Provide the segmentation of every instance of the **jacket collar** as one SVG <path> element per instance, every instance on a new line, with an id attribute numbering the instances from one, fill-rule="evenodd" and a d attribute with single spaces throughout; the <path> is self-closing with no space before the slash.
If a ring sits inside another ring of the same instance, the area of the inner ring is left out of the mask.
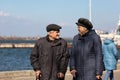
<path id="1" fill-rule="evenodd" d="M 82 35 L 78 34 L 78 40 L 84 39 L 88 36 L 95 34 L 96 34 L 95 30 L 91 30 L 85 34 L 81 36 Z"/>
<path id="2" fill-rule="evenodd" d="M 48 35 L 47 34 L 46 39 L 51 45 L 52 46 L 56 46 L 61 44 L 61 38 L 57 39 L 56 39 L 53 41 L 50 40 Z"/>

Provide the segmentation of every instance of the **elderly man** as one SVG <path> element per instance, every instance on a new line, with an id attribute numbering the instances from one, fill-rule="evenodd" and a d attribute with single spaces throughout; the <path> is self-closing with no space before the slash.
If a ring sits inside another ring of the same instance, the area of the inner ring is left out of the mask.
<path id="1" fill-rule="evenodd" d="M 67 42 L 62 38 L 60 38 L 60 32 L 61 26 L 54 24 L 49 24 L 46 28 L 47 32 L 48 32 L 47 36 L 44 37 L 39 39 L 36 43 L 34 48 L 33 48 L 32 52 L 30 56 L 31 65 L 32 65 L 34 70 L 37 77 L 38 78 L 41 80 L 64 80 L 64 78 L 67 68 L 69 56 L 67 46 Z"/>

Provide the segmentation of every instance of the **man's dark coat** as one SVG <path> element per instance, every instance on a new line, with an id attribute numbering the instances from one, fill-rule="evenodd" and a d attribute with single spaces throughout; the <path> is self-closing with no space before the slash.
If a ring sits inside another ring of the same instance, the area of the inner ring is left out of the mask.
<path id="1" fill-rule="evenodd" d="M 41 80 L 58 80 L 57 73 L 59 72 L 63 72 L 61 73 L 65 74 L 67 69 L 69 56 L 67 48 L 67 42 L 63 39 L 61 38 L 53 42 L 52 43 L 49 39 L 47 35 L 46 37 L 40 38 L 35 45 L 35 47 L 34 47 L 30 56 L 31 64 L 32 65 L 34 70 L 41 70 L 42 75 L 40 79 Z M 61 80 L 65 80 L 63 79 L 65 78 L 61 79 Z"/>

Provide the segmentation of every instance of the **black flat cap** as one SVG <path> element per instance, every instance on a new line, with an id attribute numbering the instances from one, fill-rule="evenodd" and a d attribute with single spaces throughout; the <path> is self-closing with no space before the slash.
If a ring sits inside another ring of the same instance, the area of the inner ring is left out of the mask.
<path id="1" fill-rule="evenodd" d="M 75 23 L 79 26 L 81 26 L 85 27 L 89 30 L 91 30 L 93 27 L 92 23 L 87 19 L 85 18 L 79 18 L 77 23 Z"/>
<path id="2" fill-rule="evenodd" d="M 59 31 L 61 28 L 61 26 L 54 24 L 49 24 L 46 28 L 47 32 L 54 30 L 55 31 Z"/>

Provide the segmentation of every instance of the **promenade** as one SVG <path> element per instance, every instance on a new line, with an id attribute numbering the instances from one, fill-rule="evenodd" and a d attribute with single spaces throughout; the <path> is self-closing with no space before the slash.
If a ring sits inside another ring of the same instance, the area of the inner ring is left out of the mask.
<path id="1" fill-rule="evenodd" d="M 35 80 L 35 75 L 33 70 L 22 70 L 20 71 L 6 71 L 0 72 L 0 80 Z M 117 65 L 117 70 L 114 71 L 115 75 L 114 73 L 115 80 L 120 80 L 120 60 Z M 65 76 L 65 80 L 72 80 L 72 74 L 71 76 L 70 72 L 68 68 L 66 75 Z M 105 72 L 104 72 L 102 77 L 104 77 Z"/>

